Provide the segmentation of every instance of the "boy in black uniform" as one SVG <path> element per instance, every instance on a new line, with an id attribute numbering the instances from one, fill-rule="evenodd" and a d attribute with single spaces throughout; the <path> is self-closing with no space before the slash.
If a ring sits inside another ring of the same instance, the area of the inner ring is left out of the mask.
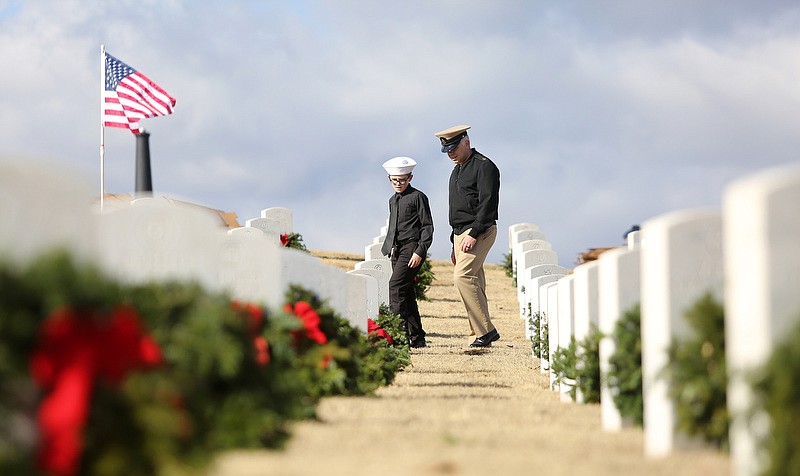
<path id="1" fill-rule="evenodd" d="M 389 200 L 389 222 L 387 234 L 382 247 L 382 253 L 391 258 L 392 272 L 389 284 L 389 303 L 391 312 L 400 316 L 405 324 L 410 347 L 417 348 L 426 346 L 425 336 L 416 300 L 414 279 L 426 257 L 433 240 L 433 221 L 427 196 L 410 185 L 413 169 L 416 165 L 415 161 L 408 157 L 395 157 L 385 162 L 383 166 L 395 192 Z"/>

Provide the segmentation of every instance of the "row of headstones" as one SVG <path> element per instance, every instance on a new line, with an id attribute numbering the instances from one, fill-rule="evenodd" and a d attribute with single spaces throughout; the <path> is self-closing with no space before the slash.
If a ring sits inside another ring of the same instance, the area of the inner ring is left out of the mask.
<path id="1" fill-rule="evenodd" d="M 642 372 L 644 395 L 644 447 L 646 455 L 656 457 L 666 455 L 690 442 L 676 434 L 675 406 L 669 397 L 669 384 L 661 371 L 668 362 L 668 348 L 672 339 L 685 337 L 689 330 L 684 315 L 685 311 L 707 292 L 724 304 L 727 365 L 731 379 L 728 388 L 728 405 L 732 420 L 730 435 L 732 465 L 736 475 L 751 475 L 759 472 L 757 437 L 747 424 L 753 394 L 743 375 L 767 361 L 776 342 L 800 321 L 800 238 L 800 164 L 760 172 L 729 184 L 724 193 L 722 209 L 690 209 L 665 214 L 643 222 L 640 232 L 629 233 L 627 246 L 605 251 L 597 260 L 579 265 L 570 272 L 555 268 L 551 275 L 562 273 L 558 278 L 533 278 L 539 271 L 527 261 L 516 258 L 518 284 L 527 286 L 521 296 L 521 314 L 526 317 L 527 306 L 547 317 L 550 354 L 569 343 L 571 335 L 580 340 L 593 322 L 605 336 L 611 335 L 621 314 L 639 302 L 641 307 Z M 601 394 L 602 427 L 609 431 L 619 430 L 623 423 L 605 381 L 615 344 L 610 337 L 602 337 L 599 350 L 602 387 Z M 522 242 L 510 241 L 513 257 L 515 249 L 523 253 Z M 515 231 L 531 225 L 519 224 L 509 227 Z M 558 388 L 564 400 L 569 388 Z M 547 361 L 543 360 L 541 369 L 548 372 Z"/>
<path id="2" fill-rule="evenodd" d="M 530 290 L 537 289 L 544 284 L 552 282 L 567 274 L 568 270 L 558 265 L 558 255 L 553 249 L 552 244 L 546 240 L 544 233 L 536 225 L 529 223 L 522 223 L 509 226 L 509 244 L 512 260 L 512 273 L 516 281 L 518 301 L 520 306 L 520 315 L 527 315 L 532 306 L 538 306 L 538 299 Z M 529 329 L 526 336 L 531 337 Z"/>
<path id="3" fill-rule="evenodd" d="M 375 278 L 367 274 L 349 273 L 329 265 L 308 253 L 280 246 L 278 236 L 293 232 L 291 211 L 284 208 L 263 209 L 260 217 L 245 221 L 247 226 L 228 229 L 217 214 L 207 209 L 164 198 L 136 199 L 123 205 L 99 207 L 87 182 L 67 171 L 32 163 L 0 162 L 0 255 L 21 266 L 53 248 L 66 248 L 80 261 L 97 265 L 111 277 L 123 283 L 164 282 L 173 280 L 196 281 L 210 292 L 228 292 L 233 299 L 281 308 L 286 290 L 293 283 L 314 292 L 354 326 L 363 330 L 367 330 L 367 319 L 377 317 L 379 285 Z"/>
<path id="4" fill-rule="evenodd" d="M 378 236 L 374 237 L 372 243 L 365 246 L 364 260 L 355 264 L 353 269 L 350 273 L 364 274 L 373 277 L 378 283 L 378 302 L 382 304 L 389 304 L 389 283 L 392 272 L 391 260 L 382 254 L 381 248 L 385 239 L 388 228 L 388 217 L 386 223 L 380 230 Z"/>
<path id="5" fill-rule="evenodd" d="M 529 325 L 528 321 L 534 314 L 546 312 L 547 306 L 547 295 L 540 296 L 539 290 L 553 286 L 572 271 L 558 265 L 558 256 L 537 225 L 529 223 L 520 223 L 509 226 L 509 247 L 512 259 L 512 274 L 516 283 L 520 315 L 525 322 L 526 338 L 533 339 L 534 327 Z M 541 368 L 543 372 L 548 370 L 548 359 L 538 355 L 534 355 L 535 360 L 541 360 Z M 550 339 L 559 334 L 550 326 Z M 551 350 L 557 348 L 557 342 L 549 342 Z"/>

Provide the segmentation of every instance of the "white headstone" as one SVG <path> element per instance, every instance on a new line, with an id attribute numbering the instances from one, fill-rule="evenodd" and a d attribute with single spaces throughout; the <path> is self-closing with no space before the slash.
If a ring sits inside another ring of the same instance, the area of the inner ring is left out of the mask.
<path id="1" fill-rule="evenodd" d="M 173 204 L 161 199 L 135 200 L 130 207 L 117 209 L 100 215 L 99 241 L 98 254 L 104 266 L 119 279 L 124 282 L 140 283 L 150 281 L 189 280 L 196 281 L 210 291 L 219 290 L 219 253 L 228 230 L 221 225 L 218 216 L 211 211 Z"/>
<path id="2" fill-rule="evenodd" d="M 288 234 L 293 233 L 293 217 L 290 209 L 282 207 L 272 207 L 261 210 L 261 218 L 267 218 L 276 220 L 278 223 L 278 227 L 277 232 L 280 234 Z"/>
<path id="3" fill-rule="evenodd" d="M 385 258 L 381 250 L 382 243 L 378 243 L 376 244 L 372 244 L 365 246 L 365 259 L 366 261 Z"/>
<path id="4" fill-rule="evenodd" d="M 321 279 L 321 287 L 319 293 L 322 298 L 327 300 L 332 309 L 338 314 L 348 320 L 353 327 L 366 331 L 367 329 L 367 323 L 366 319 L 362 319 L 362 313 L 352 314 L 353 307 L 348 301 L 349 297 L 348 293 L 349 279 L 345 271 L 335 267 L 320 262 L 319 276 Z M 361 306 L 366 305 L 361 302 Z"/>
<path id="5" fill-rule="evenodd" d="M 558 281 L 546 284 L 540 288 L 540 308 L 545 310 L 546 323 L 548 327 L 548 353 L 547 360 L 542 359 L 541 368 L 547 370 L 551 387 L 554 385 L 554 376 L 550 364 L 554 350 L 558 347 Z"/>
<path id="6" fill-rule="evenodd" d="M 255 218 L 246 220 L 245 227 L 261 230 L 273 243 L 280 244 L 281 224 L 277 219 L 271 218 Z"/>
<path id="7" fill-rule="evenodd" d="M 513 247 L 512 238 L 515 232 L 520 231 L 526 229 L 535 230 L 539 230 L 539 227 L 537 225 L 530 223 L 518 223 L 509 226 L 508 231 L 508 246 L 511 251 Z"/>
<path id="8" fill-rule="evenodd" d="M 731 376 L 728 392 L 728 403 L 732 418 L 730 437 L 733 473 L 740 476 L 761 473 L 756 456 L 756 431 L 748 427 L 746 413 L 752 399 L 752 393 L 742 373 L 762 365 L 771 355 L 774 346 L 795 326 L 800 315 L 800 257 L 798 250 L 800 242 L 800 166 L 794 165 L 764 171 L 733 182 L 724 192 L 725 277 L 727 286 L 725 300 L 727 370 Z"/>
<path id="9" fill-rule="evenodd" d="M 19 264 L 25 264 L 41 254 L 54 248 L 65 248 L 80 260 L 91 260 L 96 246 L 95 232 L 96 222 L 91 210 L 94 199 L 89 182 L 85 178 L 76 176 L 72 172 L 49 165 L 28 162 L 0 162 L 0 254 Z"/>
<path id="10" fill-rule="evenodd" d="M 552 250 L 552 244 L 546 240 L 540 239 L 533 239 L 519 242 L 515 245 L 518 252 L 517 254 L 527 251 L 541 249 Z"/>
<path id="11" fill-rule="evenodd" d="M 391 260 L 387 258 L 383 258 L 379 259 L 376 259 L 358 262 L 354 267 L 355 271 L 364 270 L 373 270 L 378 272 L 376 273 L 369 273 L 369 275 L 375 279 L 378 285 L 378 305 L 381 303 L 389 304 L 388 292 L 389 286 L 389 282 L 392 272 Z"/>
<path id="12" fill-rule="evenodd" d="M 174 202 L 169 201 L 164 197 L 160 197 L 147 196 L 143 197 L 133 198 L 128 204 L 133 206 L 140 205 L 146 205 L 152 203 L 165 203 L 174 204 Z"/>
<path id="13" fill-rule="evenodd" d="M 365 268 L 363 269 L 356 269 L 348 272 L 356 274 L 364 274 L 375 278 L 378 284 L 378 305 L 383 304 L 389 305 L 389 279 L 391 276 L 391 271 L 380 270 L 372 268 Z"/>
<path id="14" fill-rule="evenodd" d="M 258 229 L 245 227 L 229 230 L 220 248 L 220 255 L 219 278 L 221 287 L 229 292 L 233 298 L 241 301 L 258 303 L 266 305 L 272 308 L 277 308 L 282 305 L 283 300 L 278 261 L 279 247 Z"/>
<path id="15" fill-rule="evenodd" d="M 375 320 L 379 313 L 378 294 L 378 284 L 376 279 L 368 275 L 355 273 L 350 271 L 346 273 L 347 279 L 347 292 L 348 314 L 351 321 L 363 322 L 365 326 L 368 318 Z"/>
<path id="16" fill-rule="evenodd" d="M 574 334 L 574 275 L 563 276 L 557 283 L 558 289 L 558 312 L 557 347 L 567 349 Z M 559 385 L 560 397 L 562 402 L 571 402 L 572 400 L 569 395 L 570 385 Z M 556 350 L 551 348 L 551 355 Z"/>
<path id="17" fill-rule="evenodd" d="M 563 274 L 550 274 L 535 278 L 530 281 L 532 284 L 530 289 L 533 291 L 527 294 L 534 298 L 531 302 L 531 316 L 537 312 L 541 315 L 546 313 L 546 294 L 544 303 L 541 302 L 542 296 L 541 288 L 547 284 L 556 282 L 559 279 L 565 275 Z M 526 321 L 526 338 L 532 338 L 531 330 Z M 540 321 L 540 331 L 542 326 Z"/>
<path id="18" fill-rule="evenodd" d="M 574 286 L 574 324 L 573 333 L 577 342 L 580 343 L 588 337 L 592 327 L 597 328 L 598 324 L 598 284 L 597 261 L 590 261 L 576 267 L 573 272 Z M 576 393 L 576 403 L 584 403 L 584 396 L 579 388 Z"/>
<path id="19" fill-rule="evenodd" d="M 227 232 L 228 235 L 245 235 L 256 236 L 262 238 L 266 238 L 265 233 L 261 230 L 256 228 L 244 226 L 245 227 L 240 227 L 229 229 Z"/>
<path id="20" fill-rule="evenodd" d="M 597 261 L 591 261 L 580 265 L 573 270 L 574 288 L 574 335 L 577 341 L 583 340 L 589 333 L 591 325 L 598 326 L 598 265 Z"/>
<path id="21" fill-rule="evenodd" d="M 281 297 L 288 289 L 290 285 L 297 285 L 316 294 L 319 298 L 326 298 L 323 294 L 323 287 L 321 269 L 324 265 L 319 259 L 306 252 L 300 250 L 283 247 L 279 251 L 282 290 L 281 288 Z"/>
<path id="22" fill-rule="evenodd" d="M 557 265 L 558 261 L 557 253 L 551 250 L 540 249 L 527 251 L 517 260 L 518 265 L 517 272 L 517 290 L 518 302 L 521 302 L 523 298 L 523 289 L 526 283 L 525 277 L 528 269 L 532 267 L 543 265 Z"/>
<path id="23" fill-rule="evenodd" d="M 523 255 L 527 251 L 543 249 L 546 250 L 552 250 L 552 244 L 545 240 L 536 238 L 538 239 L 528 239 L 515 243 L 512 250 L 513 264 L 512 270 L 518 270 L 518 264 L 519 260 Z"/>
<path id="24" fill-rule="evenodd" d="M 628 233 L 626 240 L 626 244 L 628 248 L 632 250 L 640 248 L 641 242 L 641 232 L 642 231 L 639 230 Z"/>
<path id="25" fill-rule="evenodd" d="M 610 369 L 609 360 L 616 350 L 616 345 L 613 335 L 618 321 L 624 313 L 640 302 L 640 258 L 638 249 L 631 250 L 622 248 L 616 248 L 602 253 L 597 260 L 598 266 L 598 327 L 603 336 L 599 346 L 599 360 L 601 376 L 601 418 L 602 428 L 606 431 L 619 431 L 623 425 L 622 417 L 613 399 L 612 392 L 607 383 L 607 377 Z"/>
<path id="26" fill-rule="evenodd" d="M 701 297 L 708 292 L 721 301 L 723 284 L 720 213 L 714 210 L 684 210 L 663 215 L 649 220 L 642 225 L 641 278 L 642 371 L 644 406 L 644 433 L 645 453 L 649 456 L 664 456 L 671 452 L 677 440 L 675 433 L 675 416 L 674 405 L 668 394 L 669 386 L 661 371 L 669 362 L 668 349 L 673 339 L 685 337 L 688 330 L 683 314 Z"/>
<path id="27" fill-rule="evenodd" d="M 544 250 L 552 250 L 552 245 L 545 240 L 539 239 L 535 239 L 531 240 L 526 240 L 515 244 L 512 253 L 513 260 L 512 263 L 512 272 L 519 284 L 520 279 L 525 279 L 520 277 L 520 270 L 525 268 L 520 268 L 518 264 L 525 252 L 530 251 L 543 249 Z"/>
<path id="28" fill-rule="evenodd" d="M 545 236 L 541 231 L 530 229 L 524 229 L 513 232 L 511 239 L 512 263 L 512 270 L 516 276 L 519 269 L 524 269 L 520 262 L 522 253 L 517 249 L 518 243 L 530 240 L 539 240 L 546 241 Z"/>
<path id="29" fill-rule="evenodd" d="M 529 309 L 533 312 L 535 302 L 538 301 L 538 287 L 534 280 L 542 276 L 555 275 L 562 276 L 568 273 L 567 269 L 556 264 L 543 264 L 526 268 L 518 280 L 522 280 L 526 292 L 518 294 L 520 306 L 520 314 L 523 319 L 527 319 Z"/>
<path id="30" fill-rule="evenodd" d="M 376 269 L 381 271 L 385 271 L 391 274 L 392 271 L 391 260 L 387 258 L 383 258 L 381 259 L 376 259 L 365 261 L 358 262 L 354 265 L 354 269 Z"/>

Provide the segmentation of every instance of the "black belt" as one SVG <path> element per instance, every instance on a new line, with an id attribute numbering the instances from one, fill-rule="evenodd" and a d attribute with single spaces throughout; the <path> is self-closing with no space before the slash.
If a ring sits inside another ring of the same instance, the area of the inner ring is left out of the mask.
<path id="1" fill-rule="evenodd" d="M 397 247 L 401 247 L 411 243 L 416 243 L 419 241 L 417 240 L 408 240 L 404 241 L 401 241 L 395 242 L 394 246 Z"/>

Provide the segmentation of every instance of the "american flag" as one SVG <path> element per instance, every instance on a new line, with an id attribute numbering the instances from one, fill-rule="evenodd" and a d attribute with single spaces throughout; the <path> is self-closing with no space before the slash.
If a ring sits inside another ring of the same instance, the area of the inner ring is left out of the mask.
<path id="1" fill-rule="evenodd" d="M 166 115 L 173 113 L 176 100 L 146 76 L 109 54 L 105 52 L 105 87 L 103 93 L 103 115 L 102 119 L 104 126 L 124 128 L 128 128 L 135 134 L 139 133 L 139 120 L 145 118 Z"/>

